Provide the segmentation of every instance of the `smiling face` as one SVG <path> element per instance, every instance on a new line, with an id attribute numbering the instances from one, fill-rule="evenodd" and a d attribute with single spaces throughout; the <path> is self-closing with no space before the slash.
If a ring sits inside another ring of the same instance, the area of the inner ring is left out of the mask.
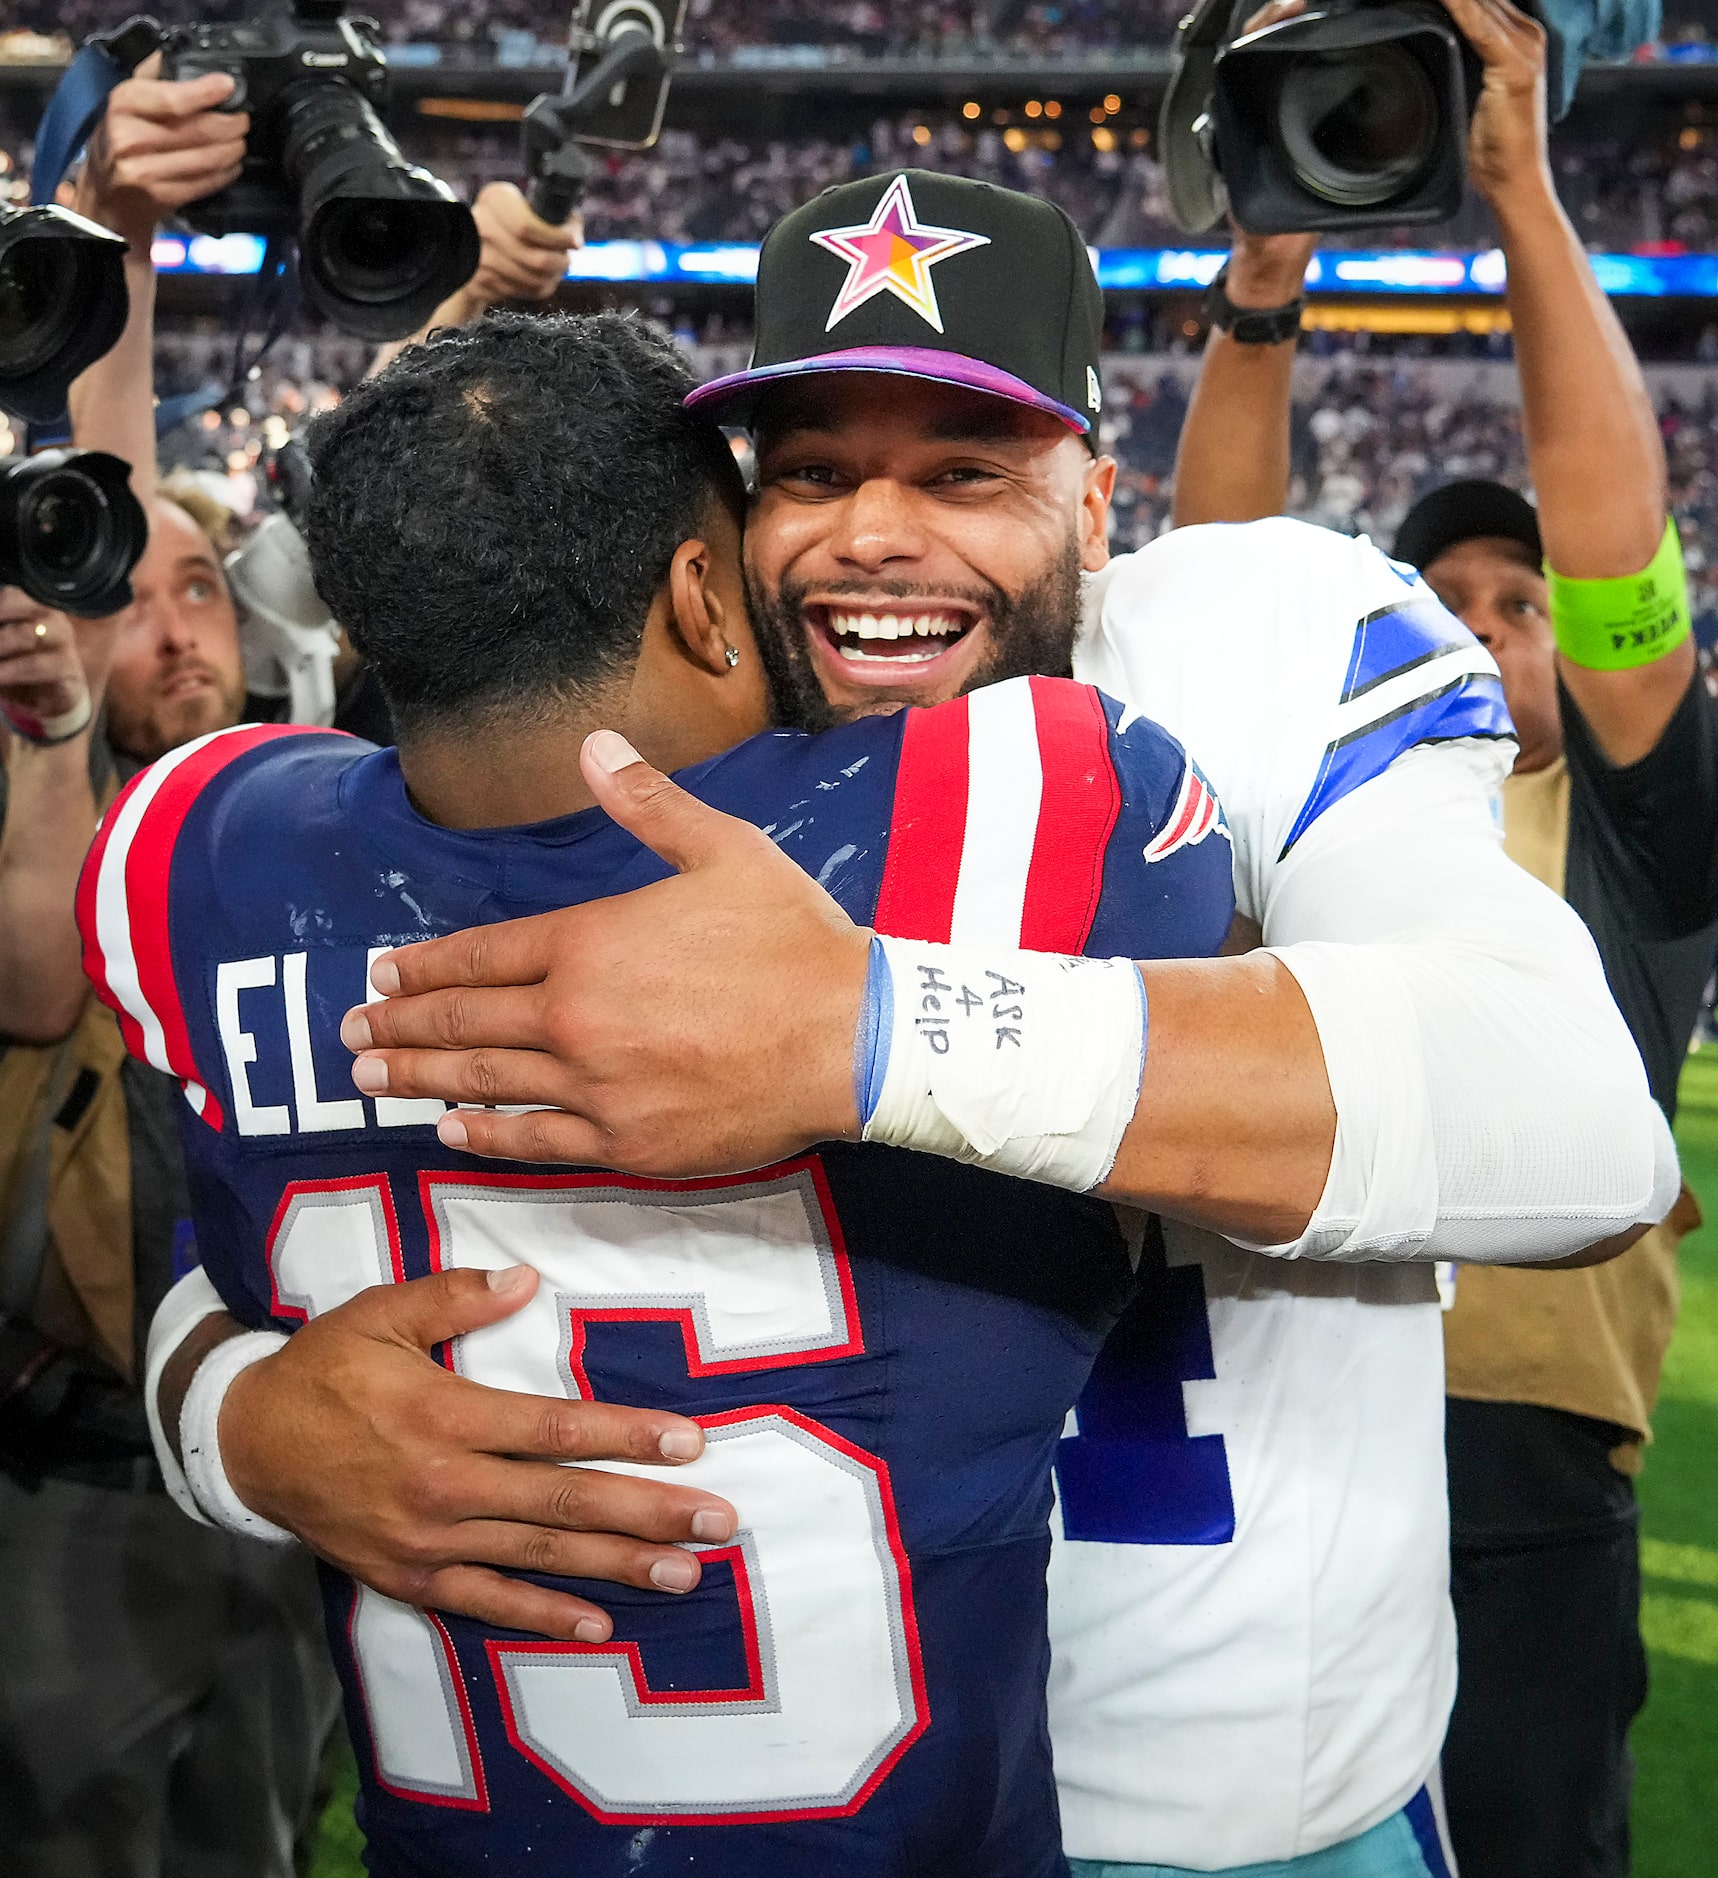
<path id="1" fill-rule="evenodd" d="M 123 614 L 107 694 L 108 732 L 116 748 L 151 761 L 190 739 L 237 723 L 242 713 L 245 689 L 235 610 L 215 550 L 188 514 L 174 502 L 159 498 L 150 504 L 148 548 L 132 575 L 133 603 Z"/>
<path id="2" fill-rule="evenodd" d="M 1097 459 L 1059 419 L 997 397 L 915 379 L 853 373 L 806 381 L 770 394 L 756 427 L 757 492 L 746 531 L 746 562 L 755 626 L 779 694 L 812 726 L 939 700 L 1023 673 L 1067 673 L 1079 613 L 1081 572 L 1104 566 L 1113 462 Z"/>

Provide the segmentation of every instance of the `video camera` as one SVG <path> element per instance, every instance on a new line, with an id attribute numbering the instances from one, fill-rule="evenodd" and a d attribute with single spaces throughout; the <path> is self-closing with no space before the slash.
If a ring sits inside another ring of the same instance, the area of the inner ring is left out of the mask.
<path id="1" fill-rule="evenodd" d="M 117 457 L 98 451 L 60 449 L 0 459 L 0 585 L 17 585 L 43 605 L 88 617 L 101 617 L 128 605 L 133 597 L 128 576 L 147 547 L 146 514 L 130 487 L 128 466 Z"/>
<path id="2" fill-rule="evenodd" d="M 182 211 L 191 227 L 202 232 L 297 236 L 305 298 L 343 330 L 377 342 L 400 338 L 417 329 L 440 302 L 473 275 L 481 244 L 470 210 L 446 184 L 406 159 L 376 114 L 387 94 L 387 72 L 372 20 L 345 16 L 342 0 L 293 0 L 291 13 L 254 22 L 177 27 L 161 35 L 165 76 L 184 80 L 222 71 L 235 79 L 235 90 L 220 108 L 252 117 L 242 173 L 233 184 Z"/>
<path id="3" fill-rule="evenodd" d="M 634 150 L 650 149 L 659 136 L 689 0 L 578 0 L 569 32 L 568 61 L 562 93 L 539 95 L 525 111 L 521 129 L 529 205 L 540 218 L 557 226 L 566 221 L 581 203 L 590 168 L 582 145 Z"/>
<path id="4" fill-rule="evenodd" d="M 1447 221 L 1459 210 L 1466 184 L 1466 132 L 1480 84 L 1481 63 L 1436 0 L 1335 0 L 1251 33 L 1240 31 L 1261 0 L 1201 0 L 1180 23 L 1174 47 L 1175 66 L 1160 119 L 1160 148 L 1175 220 L 1191 234 L 1209 229 L 1228 211 L 1241 228 L 1258 235 Z"/>

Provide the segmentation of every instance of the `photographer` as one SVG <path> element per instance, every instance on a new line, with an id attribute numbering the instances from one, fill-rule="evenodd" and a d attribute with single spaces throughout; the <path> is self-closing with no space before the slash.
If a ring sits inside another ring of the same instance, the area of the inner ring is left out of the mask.
<path id="1" fill-rule="evenodd" d="M 1498 483 L 1458 482 L 1425 495 L 1404 520 L 1395 547 L 1497 657 L 1521 752 L 1502 798 L 1506 851 L 1568 900 L 1588 923 L 1660 1104 L 1669 1113 L 1712 956 L 1718 912 L 1718 710 L 1699 681 L 1658 427 L 1637 364 L 1553 191 L 1546 152 L 1542 29 L 1501 0 L 1445 0 L 1486 69 L 1470 140 L 1470 171 L 1501 229 L 1536 508 Z M 1463 1269 L 1446 1323 L 1453 1591 L 1460 1636 L 1460 1686 L 1443 1764 L 1452 1835 L 1465 1878 L 1606 1878 L 1628 1871 L 1629 1726 L 1646 1695 L 1634 1486 L 1676 1305 L 1676 1243 L 1699 1217 L 1687 1191 L 1672 1217 L 1604 1271 L 1564 1273 Z M 1278 511 L 1286 495 L 1293 301 L 1310 242 L 1238 238 L 1229 298 L 1253 308 L 1281 306 L 1291 336 L 1248 345 L 1240 333 L 1214 332 L 1178 458 L 1175 522 L 1240 521 Z"/>
<path id="2" fill-rule="evenodd" d="M 15 588 L 0 592 L 0 689 L 7 793 L 0 797 L 0 1521 L 0 1586 L 9 1644 L 0 1657 L 0 1810 L 8 1873 L 282 1878 L 303 1865 L 315 1820 L 322 1753 L 337 1708 L 310 1560 L 195 1527 L 169 1503 L 152 1459 L 140 1392 L 143 1332 L 158 1298 L 194 1258 L 171 1080 L 126 1059 L 115 1021 L 87 996 L 72 917 L 73 893 L 100 804 L 147 760 L 239 718 L 245 694 L 237 622 L 216 549 L 196 519 L 156 489 L 150 354 L 154 284 L 149 248 L 157 218 L 236 174 L 247 119 L 217 111 L 230 79 L 163 83 L 150 66 L 114 93 L 75 193 L 78 210 L 127 237 L 130 320 L 119 345 L 72 387 L 75 441 L 125 456 L 150 519 L 149 548 L 133 574 L 134 604 L 112 619 L 79 622 L 41 609 Z"/>

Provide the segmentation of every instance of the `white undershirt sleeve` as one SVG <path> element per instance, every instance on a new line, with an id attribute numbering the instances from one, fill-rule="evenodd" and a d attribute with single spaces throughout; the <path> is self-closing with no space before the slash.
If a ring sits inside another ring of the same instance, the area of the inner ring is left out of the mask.
<path id="1" fill-rule="evenodd" d="M 1488 798 L 1496 757 L 1482 745 L 1421 745 L 1322 815 L 1271 873 L 1263 924 L 1266 944 L 1294 974 L 1313 1011 L 1340 1120 L 1326 1190 L 1307 1232 L 1292 1244 L 1256 1248 L 1286 1257 L 1524 1262 L 1556 1259 L 1670 1211 L 1680 1182 L 1673 1142 L 1585 927 L 1568 906 L 1504 856 Z"/>
<path id="2" fill-rule="evenodd" d="M 199 1264 L 173 1284 L 154 1313 L 147 1338 L 144 1391 L 146 1415 L 154 1451 L 170 1497 L 190 1518 L 204 1525 L 212 1523 L 194 1499 L 182 1467 L 168 1439 L 159 1411 L 159 1387 L 167 1364 L 193 1330 L 209 1316 L 227 1308 L 213 1283 Z"/>

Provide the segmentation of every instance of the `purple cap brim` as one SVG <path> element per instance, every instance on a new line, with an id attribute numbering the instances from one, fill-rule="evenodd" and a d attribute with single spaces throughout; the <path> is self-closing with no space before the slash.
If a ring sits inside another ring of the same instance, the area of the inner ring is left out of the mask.
<path id="1" fill-rule="evenodd" d="M 1084 438 L 1092 429 L 1089 418 L 1002 369 L 969 356 L 934 348 L 861 346 L 750 369 L 711 380 L 693 390 L 684 401 L 687 408 L 701 408 L 718 421 L 728 409 L 747 419 L 757 392 L 772 383 L 798 377 L 855 372 L 900 376 L 959 386 L 1049 413 Z"/>

